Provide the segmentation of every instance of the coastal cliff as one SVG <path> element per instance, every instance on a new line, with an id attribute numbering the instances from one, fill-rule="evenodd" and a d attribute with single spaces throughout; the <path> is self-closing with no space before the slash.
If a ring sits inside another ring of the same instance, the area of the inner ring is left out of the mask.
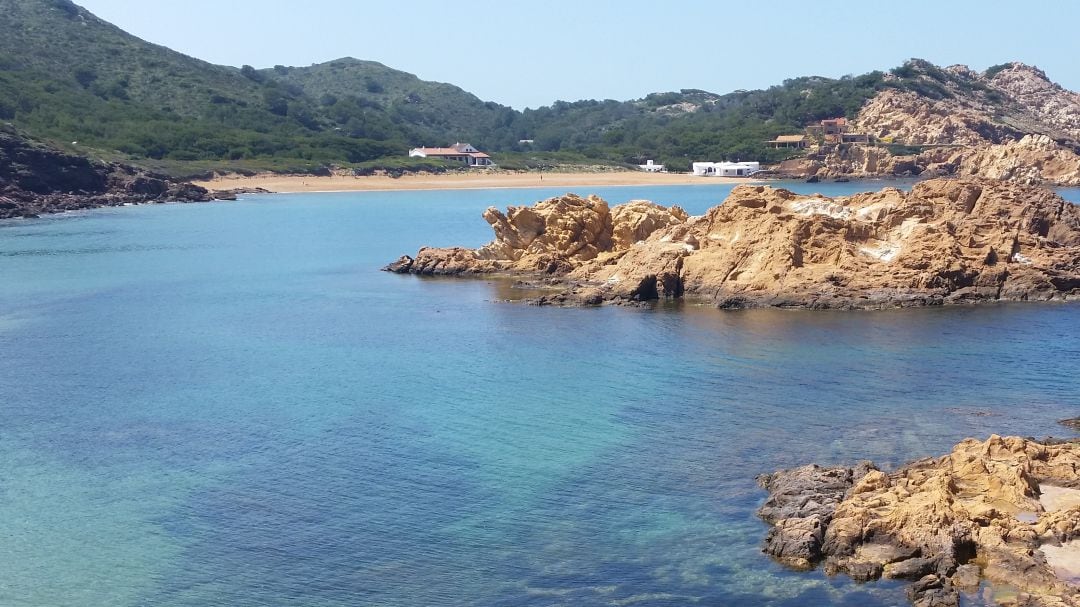
<path id="1" fill-rule="evenodd" d="M 1052 82 L 1040 69 L 1020 63 L 1009 63 L 980 74 L 961 65 L 942 68 L 914 59 L 900 69 L 904 79 L 888 74 L 884 81 L 899 88 L 886 88 L 867 101 L 852 122 L 853 131 L 866 134 L 882 144 L 895 144 L 913 150 L 907 154 L 893 154 L 889 145 L 843 145 L 817 156 L 789 161 L 781 165 L 780 172 L 822 178 L 908 175 L 928 177 L 949 175 L 990 178 L 1032 184 L 1080 185 L 1080 95 Z"/>
<path id="2" fill-rule="evenodd" d="M 846 197 L 801 196 L 783 189 L 760 186 L 737 186 L 722 204 L 695 218 L 681 210 L 638 200 L 612 209 L 601 199 L 570 194 L 537 203 L 534 207 L 511 207 L 505 215 L 492 207 L 483 214 L 495 231 L 495 240 L 480 248 L 422 248 L 415 257 L 405 256 L 384 269 L 395 272 L 428 275 L 508 274 L 558 289 L 533 303 L 570 305 L 639 302 L 668 297 L 692 296 L 725 307 L 875 308 L 1025 300 L 1072 300 L 1080 298 L 1080 210 L 1047 189 L 986 180 L 942 179 L 919 182 L 909 193 L 893 188 Z"/>
<path id="3" fill-rule="evenodd" d="M 29 217 L 69 210 L 168 201 L 199 202 L 228 197 L 226 193 L 212 194 L 204 188 L 122 164 L 96 162 L 85 157 L 69 154 L 30 139 L 10 128 L 0 128 L 0 218 Z"/>
<path id="4" fill-rule="evenodd" d="M 957 606 L 960 591 L 975 591 L 982 579 L 1019 590 L 1014 605 L 1074 607 L 1080 605 L 1080 464 L 1080 443 L 1046 444 L 1023 438 L 991 436 L 987 441 L 965 440 L 944 457 L 921 460 L 887 473 L 866 462 L 852 468 L 824 468 L 814 465 L 762 475 L 757 481 L 770 495 L 757 514 L 771 526 L 762 550 L 792 567 L 809 568 L 823 562 L 827 573 L 845 573 L 859 580 L 886 578 L 912 580 L 908 593 L 915 606 Z"/>

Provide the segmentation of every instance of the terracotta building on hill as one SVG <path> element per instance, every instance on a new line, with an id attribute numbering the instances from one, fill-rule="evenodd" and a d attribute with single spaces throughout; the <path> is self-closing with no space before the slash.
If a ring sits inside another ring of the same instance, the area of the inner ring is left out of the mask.
<path id="1" fill-rule="evenodd" d="M 774 139 L 766 142 L 770 147 L 778 149 L 785 148 L 801 149 L 806 147 L 807 138 L 806 135 L 800 134 L 795 135 L 779 135 Z"/>
<path id="2" fill-rule="evenodd" d="M 469 143 L 456 143 L 451 146 L 430 148 L 426 147 L 413 148 L 409 152 L 409 157 L 429 157 L 461 162 L 470 167 L 476 167 L 493 166 L 494 164 L 489 155 L 478 150 Z"/>

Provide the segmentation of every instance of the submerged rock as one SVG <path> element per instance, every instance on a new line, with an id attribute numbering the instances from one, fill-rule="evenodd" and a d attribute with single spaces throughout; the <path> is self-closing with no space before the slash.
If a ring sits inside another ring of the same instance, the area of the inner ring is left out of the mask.
<path id="1" fill-rule="evenodd" d="M 865 463 L 853 469 L 807 466 L 758 477 L 770 496 L 758 511 L 761 518 L 772 525 L 762 550 L 783 562 L 803 568 L 824 562 L 827 573 L 844 572 L 861 581 L 881 577 L 914 580 L 908 595 L 915 605 L 958 605 L 960 589 L 973 590 L 981 576 L 993 583 L 1011 585 L 1028 595 L 1028 605 L 1080 606 L 1080 586 L 1060 572 L 1069 570 L 1071 542 L 1080 536 L 1080 500 L 1057 499 L 1040 501 L 1041 487 L 1080 488 L 1080 442 L 1048 445 L 1024 438 L 991 436 L 987 441 L 964 440 L 948 456 L 918 461 L 886 474 Z"/>
<path id="2" fill-rule="evenodd" d="M 638 201 L 610 209 L 602 199 L 570 194 L 536 203 L 533 207 L 510 207 L 505 215 L 492 207 L 483 215 L 495 230 L 496 240 L 478 249 L 422 249 L 405 272 L 424 274 L 506 273 L 560 277 L 565 292 L 549 298 L 560 303 L 635 302 L 688 295 L 712 301 L 719 307 L 883 308 L 1025 300 L 1067 300 L 1080 298 L 1080 210 L 1047 189 L 991 181 L 938 179 L 919 183 L 909 193 L 893 188 L 846 197 L 801 196 L 783 189 L 760 186 L 737 186 L 725 202 L 699 217 L 688 217 L 682 209 Z"/>

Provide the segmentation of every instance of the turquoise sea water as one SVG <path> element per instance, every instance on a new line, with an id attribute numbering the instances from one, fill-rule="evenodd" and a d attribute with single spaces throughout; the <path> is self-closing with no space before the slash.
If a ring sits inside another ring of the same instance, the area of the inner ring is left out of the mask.
<path id="1" fill-rule="evenodd" d="M 1025 305 L 873 312 L 722 311 L 676 303 L 648 308 L 548 309 L 501 302 L 518 294 L 503 282 L 402 277 L 377 271 L 380 266 L 423 245 L 480 245 L 491 237 L 479 213 L 489 205 L 526 204 L 563 189 L 266 195 L 236 202 L 107 209 L 0 224 L 0 606 L 91 605 L 418 605 L 902 605 L 903 585 L 787 571 L 758 552 L 766 528 L 753 514 L 764 497 L 753 476 L 809 461 L 839 465 L 866 458 L 888 465 L 944 451 L 965 436 L 1068 434 L 1054 420 L 1080 414 L 1080 305 Z M 643 197 L 699 213 L 722 199 L 731 186 L 597 189 L 612 203 Z M 838 194 L 866 189 L 867 184 L 793 184 L 794 189 Z"/>

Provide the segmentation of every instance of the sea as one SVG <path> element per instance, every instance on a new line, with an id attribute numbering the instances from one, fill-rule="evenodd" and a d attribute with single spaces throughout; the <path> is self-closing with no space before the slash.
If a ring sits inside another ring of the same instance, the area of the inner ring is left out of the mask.
<path id="1" fill-rule="evenodd" d="M 884 311 L 721 311 L 698 303 L 670 302 L 647 307 L 547 308 L 514 303 L 523 293 L 501 280 L 420 278 L 380 272 L 381 266 L 423 246 L 482 245 L 492 236 L 480 213 L 489 206 L 528 205 L 568 188 L 260 195 L 229 202 L 111 208 L 0 222 L 0 606 L 684 606 L 881 606 L 906 604 L 903 582 L 854 583 L 846 577 L 786 569 L 760 552 L 767 528 L 754 513 L 766 497 L 755 476 L 811 462 L 834 466 L 869 459 L 886 468 L 945 452 L 964 437 L 1073 435 L 1056 420 L 1080 415 L 1080 304 L 1033 303 Z M 726 197 L 730 184 L 689 186 L 590 188 L 612 204 L 645 198 L 700 214 Z M 785 184 L 793 190 L 833 195 L 908 183 Z"/>

